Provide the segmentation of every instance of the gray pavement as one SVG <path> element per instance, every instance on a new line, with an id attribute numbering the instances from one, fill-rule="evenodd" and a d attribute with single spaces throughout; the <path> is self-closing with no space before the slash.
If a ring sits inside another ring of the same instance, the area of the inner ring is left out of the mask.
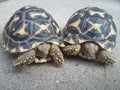
<path id="1" fill-rule="evenodd" d="M 116 22 L 118 33 L 117 41 L 115 49 L 112 54 L 116 57 L 116 63 L 112 65 L 106 66 L 101 65 L 97 63 L 86 61 L 78 57 L 65 57 L 65 62 L 64 66 L 60 68 L 56 68 L 52 62 L 48 63 L 40 64 L 35 64 L 28 66 L 25 67 L 19 71 L 12 68 L 11 65 L 13 61 L 16 57 L 15 56 L 8 53 L 2 48 L 1 43 L 0 46 L 0 90 L 120 90 L 120 46 L 120 35 L 119 37 L 120 31 L 120 0 L 0 0 L 0 32 L 1 34 L 6 23 L 16 10 L 24 6 L 28 5 L 32 5 L 43 8 L 47 11 L 52 15 L 59 25 L 61 29 L 63 29 L 69 17 L 78 9 L 90 6 L 97 6 L 102 8 L 108 11 L 112 15 Z"/>

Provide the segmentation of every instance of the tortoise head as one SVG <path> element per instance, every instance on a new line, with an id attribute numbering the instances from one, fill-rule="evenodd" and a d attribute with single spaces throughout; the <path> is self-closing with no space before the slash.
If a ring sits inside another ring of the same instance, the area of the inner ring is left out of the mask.
<path id="1" fill-rule="evenodd" d="M 93 60 L 96 59 L 96 55 L 98 51 L 99 47 L 97 44 L 90 42 L 86 42 L 88 43 L 84 43 L 82 46 L 82 49 L 80 55 L 81 56 L 84 58 L 91 59 Z"/>
<path id="2" fill-rule="evenodd" d="M 40 44 L 37 49 L 36 51 L 36 55 L 40 58 L 47 58 L 47 57 L 49 53 L 50 48 L 50 44 L 44 43 L 42 44 Z"/>

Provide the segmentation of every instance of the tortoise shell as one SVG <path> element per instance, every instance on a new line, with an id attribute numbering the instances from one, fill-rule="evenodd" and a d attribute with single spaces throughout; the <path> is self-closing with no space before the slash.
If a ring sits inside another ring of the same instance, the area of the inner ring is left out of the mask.
<path id="1" fill-rule="evenodd" d="M 33 6 L 25 6 L 15 12 L 13 16 L 10 19 L 6 25 L 3 31 L 3 38 L 2 42 L 5 49 L 6 47 L 6 50 L 12 53 L 20 52 L 24 52 L 34 48 L 38 46 L 40 44 L 46 42 L 53 43 L 57 45 L 62 47 L 63 46 L 62 35 L 61 31 L 60 31 L 59 27 L 55 21 L 50 14 L 43 9 L 42 8 L 38 8 Z"/>
<path id="2" fill-rule="evenodd" d="M 111 15 L 106 11 L 97 7 L 86 7 L 88 8 L 84 8 L 79 10 L 72 15 L 68 21 L 65 28 L 64 29 L 64 41 L 68 43 L 69 44 L 79 44 L 84 43 L 89 41 L 93 42 L 97 44 L 104 49 L 111 52 L 114 46 L 115 46 L 116 40 L 116 34 L 117 32 L 116 27 L 114 21 Z"/>

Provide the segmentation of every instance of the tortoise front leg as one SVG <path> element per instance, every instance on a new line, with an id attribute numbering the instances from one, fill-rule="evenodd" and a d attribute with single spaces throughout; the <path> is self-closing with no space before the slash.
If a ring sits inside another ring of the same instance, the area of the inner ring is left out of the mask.
<path id="1" fill-rule="evenodd" d="M 12 66 L 14 67 L 18 67 L 23 65 L 30 64 L 33 62 L 34 62 L 35 58 L 35 51 L 34 50 L 30 50 L 30 51 L 24 53 L 16 59 L 16 60 L 13 64 Z"/>
<path id="2" fill-rule="evenodd" d="M 62 48 L 62 50 L 65 54 L 70 55 L 74 55 L 74 56 L 79 54 L 81 47 L 79 44 L 77 45 L 68 45 Z"/>
<path id="3" fill-rule="evenodd" d="M 56 65 L 59 66 L 63 64 L 64 62 L 63 54 L 62 53 L 58 46 L 54 45 L 56 44 L 51 44 L 50 49 L 50 54 L 52 57 Z"/>
<path id="4" fill-rule="evenodd" d="M 97 61 L 98 61 L 105 64 L 110 64 L 115 62 L 113 57 L 112 57 L 108 51 L 102 50 L 98 53 L 97 57 Z"/>

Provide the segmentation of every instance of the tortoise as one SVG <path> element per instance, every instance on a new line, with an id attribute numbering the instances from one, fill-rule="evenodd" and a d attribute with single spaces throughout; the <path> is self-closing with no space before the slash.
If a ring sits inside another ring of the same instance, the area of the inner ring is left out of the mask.
<path id="1" fill-rule="evenodd" d="M 18 56 L 18 57 L 14 62 L 12 66 L 15 67 L 17 67 L 30 64 L 34 62 L 37 63 L 41 63 L 49 61 L 53 59 L 53 60 L 57 66 L 63 65 L 64 61 L 63 55 L 60 49 L 60 47 L 64 47 L 62 33 L 58 25 L 51 15 L 43 9 L 32 6 L 24 6 L 16 11 L 12 17 L 10 19 L 6 25 L 3 31 L 3 36 L 2 43 L 4 48 L 10 53 L 17 54 Z"/>
<path id="2" fill-rule="evenodd" d="M 114 62 L 115 62 L 113 57 L 111 53 L 114 47 L 115 47 L 116 41 L 117 32 L 115 24 L 113 18 L 106 10 L 96 7 L 87 7 L 82 9 L 81 9 L 75 12 L 69 19 L 65 27 L 63 32 L 63 36 L 65 44 L 65 48 L 64 46 L 63 49 L 62 49 L 65 54 L 70 55 L 77 55 L 83 58 L 88 60 L 92 60 L 105 64 L 111 64 Z"/>

